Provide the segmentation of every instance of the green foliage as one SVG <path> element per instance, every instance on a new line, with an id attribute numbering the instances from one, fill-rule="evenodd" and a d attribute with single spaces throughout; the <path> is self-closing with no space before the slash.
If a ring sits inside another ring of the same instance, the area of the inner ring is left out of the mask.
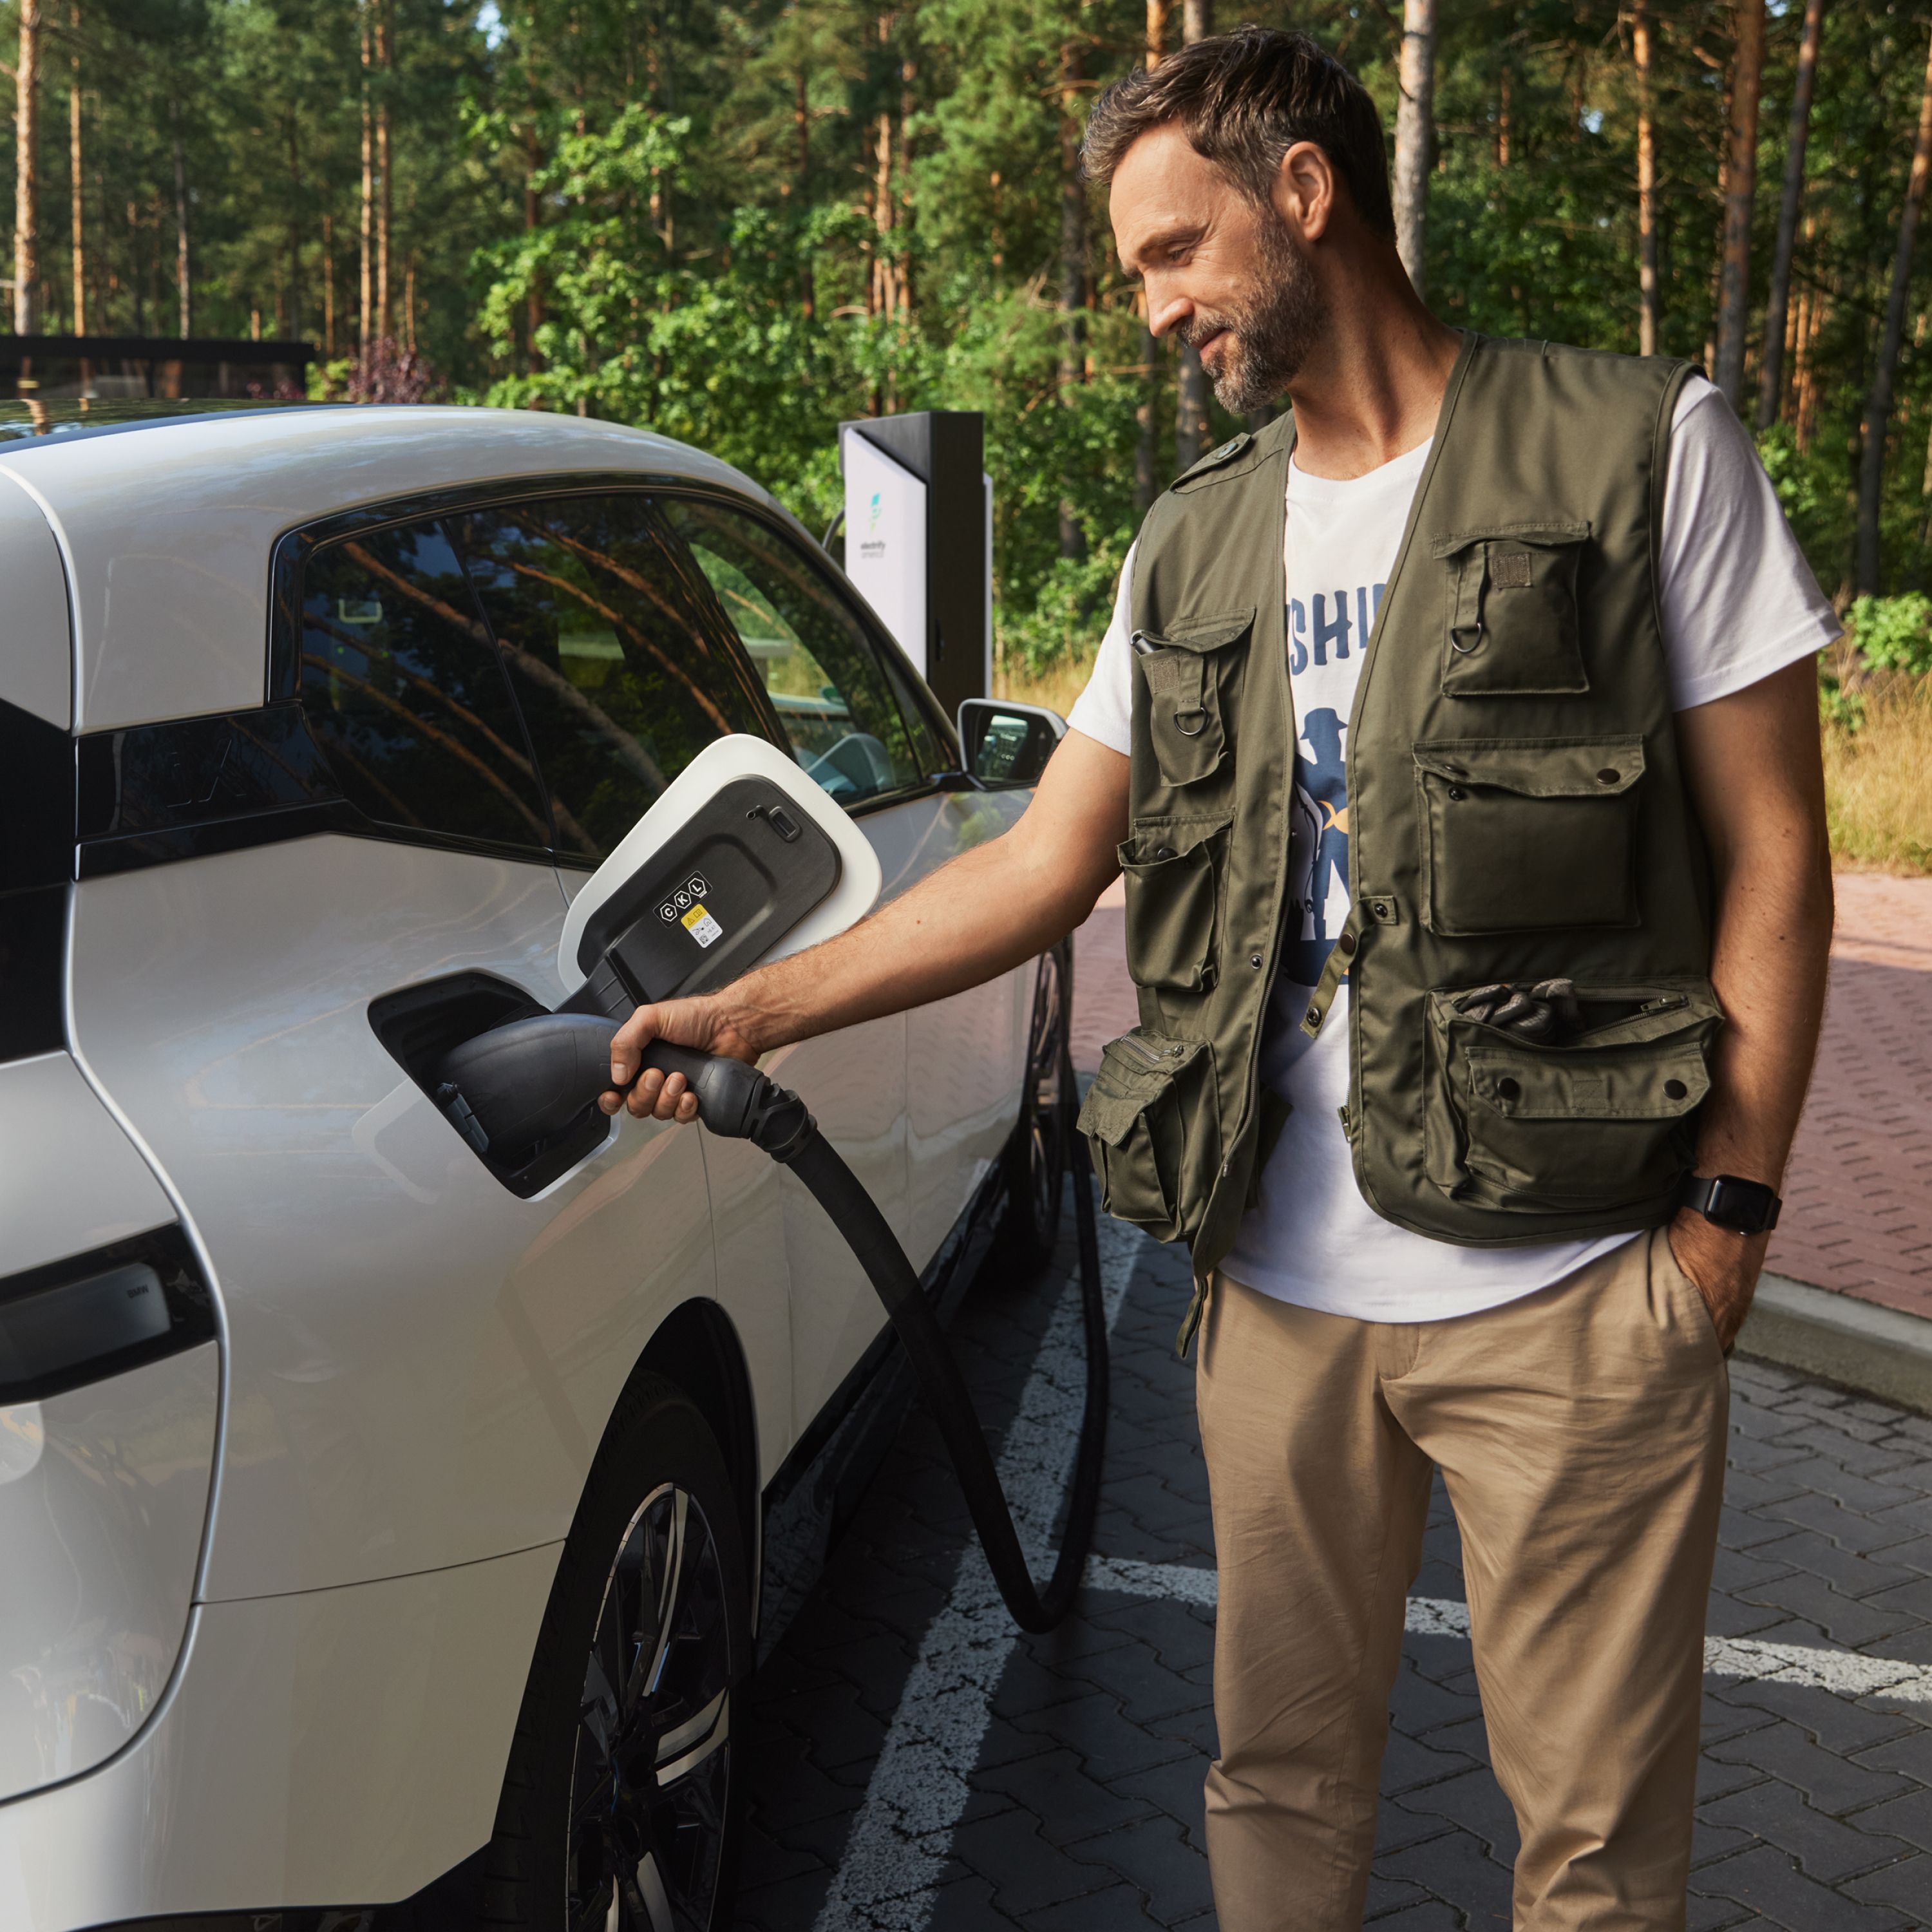
<path id="1" fill-rule="evenodd" d="M 47 328 L 70 326 L 68 89 L 82 88 L 91 328 L 170 334 L 178 326 L 176 162 L 185 188 L 196 331 L 305 337 L 321 349 L 310 393 L 332 398 L 372 392 L 361 342 L 363 110 L 391 134 L 389 320 L 370 326 L 472 401 L 603 416 L 694 442 L 738 464 L 820 530 L 837 507 L 836 424 L 884 409 L 983 410 L 996 503 L 997 619 L 1008 662 L 1034 676 L 1091 650 L 1135 525 L 1138 412 L 1150 413 L 1156 485 L 1174 473 L 1174 360 L 1163 346 L 1147 381 L 1135 295 L 1114 259 L 1104 194 L 1075 192 L 1086 226 L 1078 314 L 1062 306 L 1066 142 L 1099 87 L 1143 56 L 1147 10 L 1134 0 L 915 0 L 886 12 L 848 0 L 80 0 L 77 36 L 63 7 L 46 7 L 40 212 Z M 1628 350 L 1637 345 L 1636 98 L 1628 10 L 1604 0 L 1467 0 L 1441 19 L 1427 251 L 1431 303 L 1459 326 Z M 1886 0 L 1832 0 L 1820 62 L 1794 293 L 1808 304 L 1806 356 L 1760 447 L 1789 515 L 1828 591 L 1849 584 L 1860 430 L 1926 60 L 1926 15 Z M 1721 211 L 1716 190 L 1734 14 L 1721 0 L 1673 0 L 1652 9 L 1662 352 L 1701 359 L 1710 337 Z M 1881 532 L 1888 590 L 1930 590 L 1924 484 L 1932 420 L 1932 242 L 1922 235 L 1888 448 Z M 1310 31 L 1362 75 L 1393 130 L 1400 10 L 1346 0 L 1261 0 L 1252 18 Z M 1760 310 L 1768 270 L 1802 8 L 1770 15 L 1750 272 Z M 369 218 L 372 304 L 380 256 L 380 182 Z M 17 31 L 20 0 L 0 0 L 0 40 Z"/>
<path id="2" fill-rule="evenodd" d="M 1866 664 L 1874 670 L 1895 670 L 1918 677 L 1932 673 L 1932 599 L 1919 592 L 1888 597 L 1861 596 L 1854 602 L 1847 614 L 1846 628 Z"/>

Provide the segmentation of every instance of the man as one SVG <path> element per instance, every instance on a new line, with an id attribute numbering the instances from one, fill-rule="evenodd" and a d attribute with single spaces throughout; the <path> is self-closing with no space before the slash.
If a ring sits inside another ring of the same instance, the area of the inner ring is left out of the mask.
<path id="1" fill-rule="evenodd" d="M 1674 365 L 1459 336 L 1424 310 L 1395 254 L 1380 126 L 1364 90 L 1304 37 L 1248 29 L 1199 44 L 1101 96 L 1085 138 L 1126 268 L 1144 279 L 1150 328 L 1196 344 L 1227 409 L 1252 412 L 1286 392 L 1293 416 L 1217 448 L 1156 504 L 1130 559 L 1090 684 L 1023 820 L 844 938 L 707 998 L 640 1010 L 613 1051 L 620 1084 L 652 1034 L 749 1058 L 784 1042 L 949 994 L 1058 940 L 1121 868 L 1142 1024 L 1109 1048 L 1084 1112 L 1113 1210 L 1192 1250 L 1200 1338 L 1198 1404 L 1221 1576 L 1208 1838 L 1222 1932 L 1358 1925 L 1376 1821 L 1379 1756 L 1433 1468 L 1441 1468 L 1461 1525 L 1472 1639 L 1494 1766 L 1521 1823 L 1515 1922 L 1538 1930 L 1682 1927 L 1698 1739 L 1702 1627 L 1724 1466 L 1728 1348 L 1748 1307 L 1816 1042 L 1831 916 L 1811 656 L 1836 631 L 1738 424 L 1708 383 Z M 646 1076 L 631 1109 L 688 1119 L 680 1082 Z"/>

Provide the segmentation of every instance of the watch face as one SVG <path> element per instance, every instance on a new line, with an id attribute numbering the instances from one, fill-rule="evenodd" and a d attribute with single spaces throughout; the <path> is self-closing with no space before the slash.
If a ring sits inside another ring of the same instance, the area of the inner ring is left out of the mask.
<path id="1" fill-rule="evenodd" d="M 1731 1176 L 1720 1176 L 1712 1186 L 1709 1202 L 1705 1210 L 1707 1218 L 1718 1225 L 1748 1234 L 1759 1233 L 1771 1225 L 1778 1198 L 1769 1186 Z"/>

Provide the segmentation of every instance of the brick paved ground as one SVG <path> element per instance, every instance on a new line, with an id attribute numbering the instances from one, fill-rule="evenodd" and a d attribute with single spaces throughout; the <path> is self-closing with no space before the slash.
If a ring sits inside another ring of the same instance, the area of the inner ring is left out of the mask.
<path id="1" fill-rule="evenodd" d="M 1768 1263 L 1776 1272 L 1922 1315 L 1932 1316 L 1932 878 L 1899 879 L 1873 874 L 1840 874 L 1832 982 L 1817 1074 L 1794 1153 L 1786 1211 Z"/>
<path id="2" fill-rule="evenodd" d="M 1062 1629 L 1036 1640 L 957 1621 L 966 1525 L 928 1425 L 913 1417 L 814 1594 L 757 1681 L 736 1747 L 753 1792 L 741 1925 L 746 1931 L 1117 1932 L 1214 1924 L 1201 1839 L 1201 1779 L 1213 1736 L 1209 1692 L 1212 1608 L 1173 1596 L 1090 1588 Z M 1720 1671 L 1706 1677 L 1706 1736 L 1691 1927 L 1887 1932 L 1932 1920 L 1932 1423 L 1753 1364 L 1736 1365 L 1729 1503 L 1708 1623 Z M 1507 1927 L 1514 1825 L 1489 1769 L 1466 1642 L 1453 1635 L 1411 1633 L 1397 1688 L 1370 1920 L 1387 1932 Z M 1190 1374 L 1170 1350 L 1186 1280 L 1172 1250 L 1125 1247 L 1126 1285 L 1114 1332 L 1114 1419 L 1097 1550 L 1117 1574 L 1199 1580 L 1211 1565 L 1204 1479 L 1192 1420 Z M 1031 1372 L 1058 1283 L 976 1292 L 955 1330 L 984 1414 L 998 1432 Z M 1455 1528 L 1439 1498 L 1414 1598 L 1434 1599 L 1439 1628 L 1462 1595 Z M 932 1681 L 933 1632 L 966 1629 L 950 1665 L 963 1690 L 940 1723 L 904 1708 Z M 878 1855 L 880 1798 L 911 1823 L 902 1861 Z M 871 1792 L 874 1766 L 893 1747 L 908 1789 Z M 924 1858 L 938 1882 L 908 1898 L 902 1876 Z M 926 1755 L 903 1748 L 914 1720 L 932 1725 Z M 854 1881 L 853 1844 L 871 1830 L 866 1870 Z M 957 1821 L 940 1798 L 964 1778 Z M 1784 1658 L 1788 1682 L 1750 1681 Z M 842 1862 L 842 1903 L 826 1904 Z"/>
<path id="3" fill-rule="evenodd" d="M 1768 1260 L 1774 1273 L 1932 1317 L 1932 879 L 1840 874 L 1831 988 L 1816 1074 L 1794 1152 L 1784 1212 Z M 1133 993 L 1124 968 L 1124 902 L 1117 883 L 1078 936 L 1076 978 L 1079 1002 L 1074 1039 L 1077 1064 L 1097 1066 L 1101 1045 L 1136 1023 Z"/>

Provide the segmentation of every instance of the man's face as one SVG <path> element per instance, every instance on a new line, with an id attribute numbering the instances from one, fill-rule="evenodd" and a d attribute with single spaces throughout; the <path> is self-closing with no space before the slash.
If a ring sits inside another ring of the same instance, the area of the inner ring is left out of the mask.
<path id="1" fill-rule="evenodd" d="M 1156 336 L 1172 333 L 1196 347 L 1222 407 L 1239 414 L 1262 406 L 1282 394 L 1322 335 L 1327 310 L 1302 243 L 1276 208 L 1259 206 L 1194 150 L 1178 126 L 1168 124 L 1141 136 L 1129 149 L 1113 177 L 1109 206 L 1123 266 L 1144 279 L 1150 328 Z"/>

